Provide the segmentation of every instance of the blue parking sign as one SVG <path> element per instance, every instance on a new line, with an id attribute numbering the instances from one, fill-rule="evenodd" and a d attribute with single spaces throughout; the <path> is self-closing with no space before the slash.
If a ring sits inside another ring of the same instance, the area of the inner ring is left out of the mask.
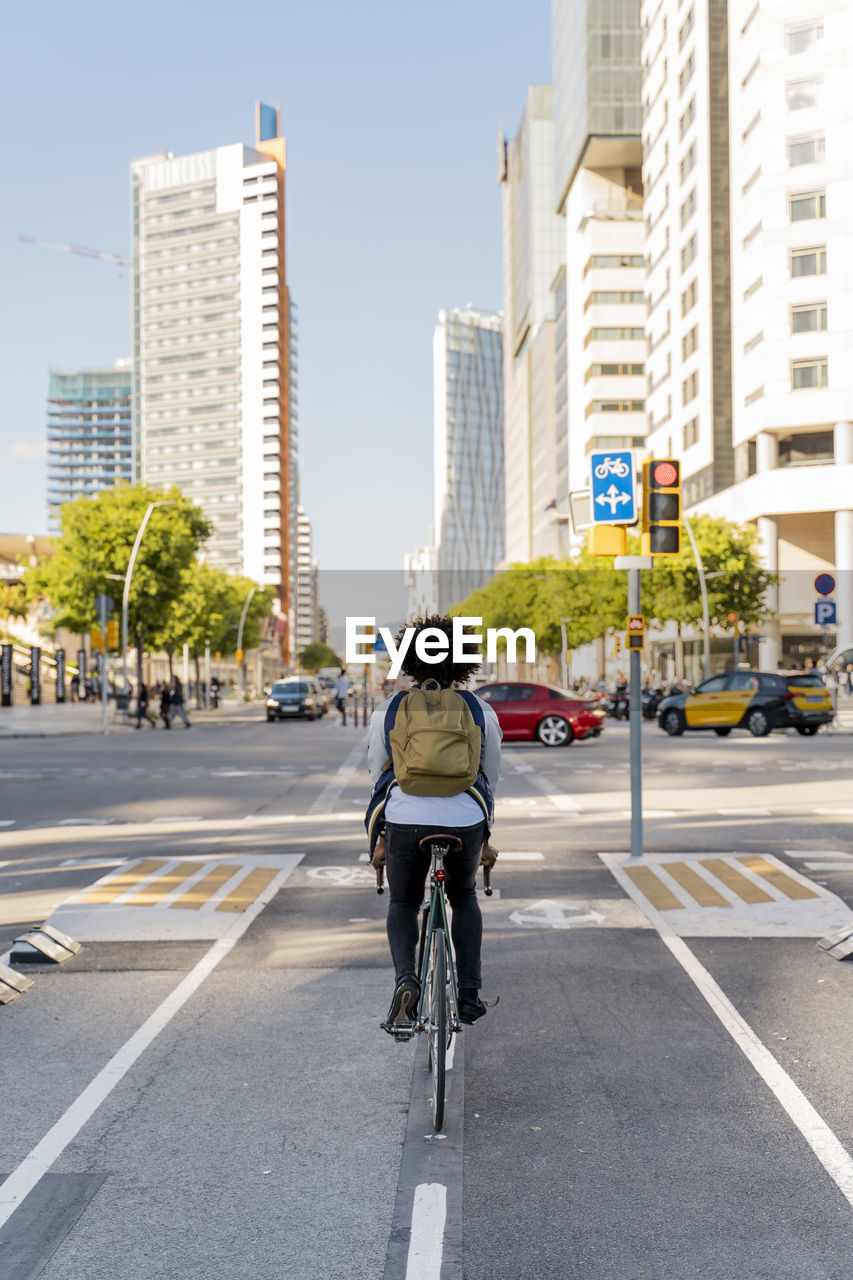
<path id="1" fill-rule="evenodd" d="M 591 481 L 591 519 L 594 524 L 632 524 L 637 520 L 635 472 L 633 455 L 630 450 L 593 451 L 590 455 Z"/>
<path id="2" fill-rule="evenodd" d="M 837 615 L 836 602 L 831 600 L 822 599 L 815 602 L 814 606 L 815 624 L 821 626 L 832 626 L 837 625 Z"/>

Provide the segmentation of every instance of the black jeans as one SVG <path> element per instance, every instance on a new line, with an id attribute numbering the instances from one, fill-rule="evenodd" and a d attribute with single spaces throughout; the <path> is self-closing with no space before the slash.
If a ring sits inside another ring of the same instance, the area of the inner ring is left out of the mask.
<path id="1" fill-rule="evenodd" d="M 419 933 L 419 910 L 422 904 L 432 857 L 418 848 L 420 840 L 429 835 L 441 833 L 458 836 L 462 842 L 462 852 L 449 854 L 445 861 L 447 896 L 452 910 L 451 935 L 455 953 L 459 986 L 479 989 L 482 984 L 480 962 L 482 935 L 482 919 L 475 889 L 475 881 L 487 828 L 485 822 L 460 828 L 438 826 L 397 824 L 389 822 L 385 828 L 387 876 L 390 894 L 386 928 L 397 981 L 415 976 L 416 951 Z"/>

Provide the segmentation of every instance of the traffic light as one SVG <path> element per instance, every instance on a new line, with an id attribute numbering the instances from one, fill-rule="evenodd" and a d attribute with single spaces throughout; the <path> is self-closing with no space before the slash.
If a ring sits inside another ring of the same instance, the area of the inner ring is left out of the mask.
<path id="1" fill-rule="evenodd" d="M 119 647 L 119 625 L 117 620 L 113 619 L 107 621 L 106 641 L 108 649 L 117 650 Z"/>
<path id="2" fill-rule="evenodd" d="M 643 464 L 644 532 L 642 536 L 642 552 L 647 555 L 676 555 L 680 552 L 681 532 L 681 519 L 680 464 L 677 459 L 646 459 Z"/>

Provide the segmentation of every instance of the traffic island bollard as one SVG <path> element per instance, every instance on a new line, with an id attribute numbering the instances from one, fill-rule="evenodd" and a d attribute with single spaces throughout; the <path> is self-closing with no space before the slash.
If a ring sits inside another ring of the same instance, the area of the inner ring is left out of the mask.
<path id="1" fill-rule="evenodd" d="M 39 928 L 31 931 L 14 940 L 10 956 L 12 962 L 28 964 L 61 964 L 81 950 L 81 944 L 49 925 L 45 924 Z"/>
<path id="2" fill-rule="evenodd" d="M 18 998 L 34 984 L 32 979 L 16 972 L 7 966 L 0 964 L 0 1005 L 7 1004 Z"/>

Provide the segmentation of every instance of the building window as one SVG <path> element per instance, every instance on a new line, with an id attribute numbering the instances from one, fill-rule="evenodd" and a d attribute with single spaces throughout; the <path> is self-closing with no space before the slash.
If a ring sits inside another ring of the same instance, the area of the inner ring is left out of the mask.
<path id="1" fill-rule="evenodd" d="M 818 357 L 808 360 L 791 361 L 791 383 L 792 389 L 806 389 L 823 388 L 828 385 L 828 362 L 826 357 Z"/>
<path id="2" fill-rule="evenodd" d="M 744 292 L 743 297 L 744 301 L 746 301 L 754 295 L 763 285 L 763 276 L 759 276 L 756 280 L 751 283 Z"/>
<path id="3" fill-rule="evenodd" d="M 589 270 L 597 268 L 603 269 L 612 268 L 643 268 L 645 264 L 645 259 L 643 255 L 634 254 L 630 255 L 600 255 L 593 255 L 588 259 L 584 271 L 585 276 Z"/>
<path id="4" fill-rule="evenodd" d="M 641 413 L 645 411 L 645 400 L 594 400 L 587 405 L 585 412 L 586 418 L 596 413 Z"/>
<path id="5" fill-rule="evenodd" d="M 696 165 L 696 144 L 693 143 L 682 158 L 680 163 L 679 170 L 680 180 L 682 185 Z"/>
<path id="6" fill-rule="evenodd" d="M 641 304 L 646 300 L 643 291 L 593 291 L 588 297 L 585 304 L 585 310 L 592 305 L 626 305 Z"/>
<path id="7" fill-rule="evenodd" d="M 747 354 L 753 350 L 763 341 L 764 337 L 763 331 L 760 331 L 744 344 L 744 354 Z"/>
<path id="8" fill-rule="evenodd" d="M 682 294 L 681 299 L 681 310 L 682 318 L 686 316 L 698 300 L 698 286 L 695 279 L 685 290 Z"/>
<path id="9" fill-rule="evenodd" d="M 696 63 L 695 52 L 692 52 L 679 75 L 679 94 L 683 93 L 695 73 L 695 67 Z"/>
<path id="10" fill-rule="evenodd" d="M 625 328 L 607 327 L 593 327 L 588 332 L 585 339 L 585 346 L 594 341 L 617 341 L 621 340 L 640 341 L 644 339 L 645 333 L 643 327 L 629 327 Z"/>
<path id="11" fill-rule="evenodd" d="M 748 407 L 757 402 L 764 396 L 765 392 L 764 384 L 746 396 L 744 400 L 745 407 Z"/>
<path id="12" fill-rule="evenodd" d="M 762 228 L 762 224 L 760 220 L 744 238 L 742 243 L 745 250 L 758 235 Z"/>
<path id="13" fill-rule="evenodd" d="M 679 122 L 679 137 L 682 141 L 690 126 L 695 119 L 696 113 L 696 99 L 694 94 L 694 96 L 681 116 Z"/>
<path id="14" fill-rule="evenodd" d="M 825 331 L 827 327 L 827 302 L 814 303 L 790 307 L 790 328 L 792 334 L 807 332 Z"/>
<path id="15" fill-rule="evenodd" d="M 694 215 L 697 207 L 697 202 L 696 189 L 694 188 L 682 204 L 680 210 L 680 223 L 682 230 Z"/>
<path id="16" fill-rule="evenodd" d="M 788 140 L 788 156 L 789 166 L 794 167 L 806 164 L 822 162 L 825 158 L 825 137 L 814 136 Z"/>
<path id="17" fill-rule="evenodd" d="M 697 245 L 697 236 L 695 232 L 682 248 L 680 256 L 681 272 L 685 271 L 696 258 L 698 250 Z"/>
<path id="18" fill-rule="evenodd" d="M 594 377 L 637 376 L 644 376 L 645 371 L 643 363 L 627 363 L 623 364 L 617 363 L 595 363 L 589 366 L 585 376 L 585 382 Z"/>
<path id="19" fill-rule="evenodd" d="M 686 360 L 697 350 L 698 344 L 698 326 L 694 325 L 692 329 L 682 338 L 682 360 Z"/>
<path id="20" fill-rule="evenodd" d="M 825 245 L 809 248 L 793 249 L 790 254 L 790 273 L 792 277 L 809 276 L 826 273 L 827 265 L 827 258 Z"/>
<path id="21" fill-rule="evenodd" d="M 683 49 L 685 43 L 693 29 L 695 24 L 695 13 L 694 8 L 692 5 L 686 17 L 678 32 L 679 47 L 679 51 Z"/>
<path id="22" fill-rule="evenodd" d="M 686 405 L 698 395 L 698 371 L 694 371 L 682 382 L 682 405 Z"/>
<path id="23" fill-rule="evenodd" d="M 786 28 L 786 46 L 790 54 L 798 54 L 810 51 L 815 48 L 818 42 L 824 39 L 824 25 L 822 19 L 806 23 L 791 25 Z"/>
<path id="24" fill-rule="evenodd" d="M 750 191 L 761 175 L 761 168 L 760 164 L 747 181 L 742 188 L 742 194 L 745 196 Z"/>
<path id="25" fill-rule="evenodd" d="M 687 449 L 698 441 L 699 433 L 699 421 L 698 417 L 694 417 L 684 423 L 683 430 L 683 448 Z"/>
<path id="26" fill-rule="evenodd" d="M 806 220 L 826 217 L 826 196 L 824 190 L 816 192 L 789 194 L 789 212 L 791 221 Z"/>
<path id="27" fill-rule="evenodd" d="M 805 109 L 818 106 L 820 101 L 820 93 L 822 81 L 820 77 L 786 82 L 786 101 L 789 110 Z"/>
<path id="28" fill-rule="evenodd" d="M 779 439 L 779 467 L 821 464 L 834 461 L 833 436 L 832 431 L 817 431 L 819 432 L 801 433 Z"/>

